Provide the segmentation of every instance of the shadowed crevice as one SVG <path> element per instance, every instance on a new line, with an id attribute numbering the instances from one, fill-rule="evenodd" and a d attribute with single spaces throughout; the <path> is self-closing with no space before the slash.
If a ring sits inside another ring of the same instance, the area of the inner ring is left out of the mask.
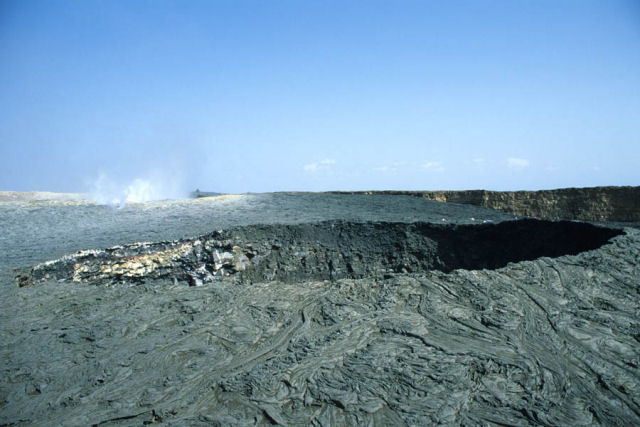
<path id="1" fill-rule="evenodd" d="M 509 263 L 536 259 L 542 257 L 557 257 L 565 255 L 575 255 L 581 252 L 597 249 L 608 242 L 612 238 L 624 233 L 620 230 L 600 227 L 585 223 L 565 221 L 542 221 L 527 219 L 526 220 L 503 222 L 495 225 L 485 224 L 478 226 L 463 225 L 453 229 L 442 230 L 433 234 L 434 238 L 438 243 L 438 256 L 442 263 L 437 269 L 447 272 L 456 269 L 495 269 L 503 267 Z"/>

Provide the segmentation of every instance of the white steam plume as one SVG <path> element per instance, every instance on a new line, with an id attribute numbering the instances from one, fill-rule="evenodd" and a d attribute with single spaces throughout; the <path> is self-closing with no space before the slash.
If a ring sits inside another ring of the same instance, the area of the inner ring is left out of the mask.
<path id="1" fill-rule="evenodd" d="M 97 179 L 93 181 L 90 185 L 89 195 L 90 199 L 100 204 L 123 207 L 127 204 L 173 199 L 178 199 L 188 197 L 188 192 L 184 187 L 183 180 L 178 176 L 166 176 L 155 172 L 150 174 L 145 178 L 136 178 L 130 181 L 117 181 L 112 179 L 105 173 L 100 173 Z"/>

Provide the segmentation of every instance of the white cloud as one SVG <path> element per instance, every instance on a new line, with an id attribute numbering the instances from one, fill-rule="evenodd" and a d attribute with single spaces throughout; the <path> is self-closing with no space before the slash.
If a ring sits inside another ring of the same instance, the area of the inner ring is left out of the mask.
<path id="1" fill-rule="evenodd" d="M 313 172 L 330 169 L 332 165 L 333 165 L 337 162 L 333 159 L 323 159 L 323 160 L 305 165 L 304 166 L 304 170 L 307 171 Z"/>
<path id="2" fill-rule="evenodd" d="M 427 162 L 421 165 L 422 168 L 429 171 L 436 172 L 444 172 L 445 169 L 442 163 L 443 162 L 437 162 L 431 161 L 433 162 Z"/>
<path id="3" fill-rule="evenodd" d="M 482 164 L 486 161 L 485 160 L 484 158 L 476 158 L 472 159 L 472 162 L 478 164 Z"/>
<path id="4" fill-rule="evenodd" d="M 398 171 L 398 169 L 405 167 L 409 164 L 408 163 L 404 161 L 398 161 L 394 162 L 389 165 L 385 165 L 378 167 L 373 168 L 373 171 L 377 172 L 386 173 L 394 173 Z"/>
<path id="5" fill-rule="evenodd" d="M 508 158 L 507 161 L 507 166 L 511 169 L 517 170 L 521 170 L 529 166 L 529 160 L 521 158 Z"/>

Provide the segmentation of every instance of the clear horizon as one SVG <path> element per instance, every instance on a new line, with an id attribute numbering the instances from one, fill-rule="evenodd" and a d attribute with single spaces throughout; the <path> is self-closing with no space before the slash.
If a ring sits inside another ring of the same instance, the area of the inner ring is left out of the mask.
<path id="1" fill-rule="evenodd" d="M 146 191 L 153 198 L 173 197 L 196 189 L 226 193 L 346 190 L 531 190 L 576 187 L 640 185 L 640 5 L 637 1 L 403 1 L 399 2 L 119 1 L 8 1 L 0 3 L 0 190 L 72 192 L 100 192 L 119 195 Z"/>

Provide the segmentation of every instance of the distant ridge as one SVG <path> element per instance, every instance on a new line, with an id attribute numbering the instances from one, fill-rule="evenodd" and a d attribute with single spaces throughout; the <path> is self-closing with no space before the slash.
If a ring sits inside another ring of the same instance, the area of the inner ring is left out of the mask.
<path id="1" fill-rule="evenodd" d="M 86 198 L 86 194 L 76 193 L 61 193 L 37 191 L 28 191 L 24 192 L 20 191 L 0 191 L 0 202 L 25 202 L 36 201 L 59 200 L 79 200 Z"/>
<path id="2" fill-rule="evenodd" d="M 414 196 L 441 202 L 468 204 L 485 207 L 514 215 L 553 219 L 631 222 L 640 222 L 640 186 L 603 186 L 599 187 L 567 188 L 549 190 L 529 191 L 500 191 L 478 190 L 446 191 L 359 191 L 349 192 L 335 191 L 330 193 L 341 194 L 393 194 Z"/>
<path id="3" fill-rule="evenodd" d="M 199 191 L 201 190 L 197 189 L 191 193 L 191 197 L 194 198 L 210 197 L 223 195 L 226 193 L 213 192 Z"/>

